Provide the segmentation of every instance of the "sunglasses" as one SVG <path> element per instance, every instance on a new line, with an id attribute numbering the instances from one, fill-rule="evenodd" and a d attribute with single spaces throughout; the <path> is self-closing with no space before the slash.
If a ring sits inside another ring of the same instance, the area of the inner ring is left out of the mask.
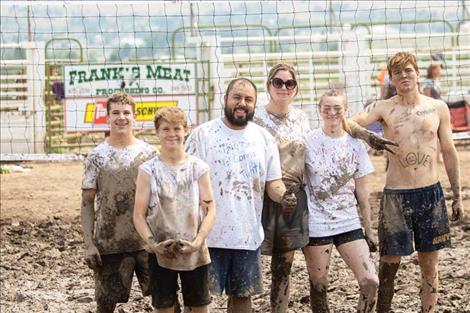
<path id="1" fill-rule="evenodd" d="M 289 90 L 295 89 L 297 87 L 297 83 L 295 80 L 291 79 L 284 81 L 282 79 L 278 78 L 273 78 L 272 80 L 271 78 L 271 83 L 275 88 L 280 89 L 285 85 L 286 89 Z"/>

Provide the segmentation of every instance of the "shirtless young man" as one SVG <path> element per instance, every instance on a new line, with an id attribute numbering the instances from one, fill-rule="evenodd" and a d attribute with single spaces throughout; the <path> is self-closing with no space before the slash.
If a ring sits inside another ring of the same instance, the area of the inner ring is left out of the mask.
<path id="1" fill-rule="evenodd" d="M 438 295 L 438 250 L 450 246 L 450 234 L 446 207 L 442 189 L 438 180 L 436 153 L 439 140 L 446 170 L 453 193 L 451 221 L 463 220 L 464 209 L 462 204 L 458 155 L 453 143 L 451 131 L 449 110 L 444 102 L 427 97 L 419 93 L 418 86 L 419 73 L 415 56 L 405 52 L 399 52 L 389 59 L 387 67 L 398 94 L 388 100 L 380 101 L 368 112 L 364 112 L 355 116 L 354 120 L 363 126 L 379 121 L 383 124 L 385 137 L 398 143 L 400 147 L 394 148 L 394 154 L 388 155 L 390 161 L 379 217 L 380 264 L 379 271 L 379 287 L 377 312 L 389 312 L 394 290 L 394 280 L 402 256 L 410 255 L 416 248 L 421 271 L 421 312 L 435 312 Z"/>

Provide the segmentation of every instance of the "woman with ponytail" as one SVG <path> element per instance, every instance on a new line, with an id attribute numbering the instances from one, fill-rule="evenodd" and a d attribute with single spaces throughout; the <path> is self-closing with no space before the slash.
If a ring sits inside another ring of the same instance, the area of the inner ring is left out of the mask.
<path id="1" fill-rule="evenodd" d="M 328 281 L 328 272 L 333 245 L 335 245 L 342 258 L 353 272 L 359 284 L 360 290 L 360 296 L 357 312 L 375 312 L 376 296 L 378 280 L 374 265 L 370 256 L 370 251 L 376 250 L 376 240 L 372 237 L 370 218 L 369 189 L 367 181 L 367 175 L 373 172 L 373 167 L 364 145 L 361 141 L 350 136 L 349 122 L 344 118 L 347 110 L 347 99 L 341 87 L 336 86 L 322 95 L 319 105 L 320 115 L 324 123 L 323 127 L 314 130 L 306 136 L 306 165 L 307 189 L 309 216 L 309 244 L 303 250 L 306 260 L 310 281 L 310 301 L 313 312 L 329 312 L 327 299 Z M 358 214 L 357 205 L 359 206 L 362 217 L 362 224 Z"/>

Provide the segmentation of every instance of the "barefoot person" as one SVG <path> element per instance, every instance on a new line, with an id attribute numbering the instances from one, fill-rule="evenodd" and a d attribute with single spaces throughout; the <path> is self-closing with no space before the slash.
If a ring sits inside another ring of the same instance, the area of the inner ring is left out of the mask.
<path id="1" fill-rule="evenodd" d="M 178 275 L 181 281 L 185 312 L 206 313 L 210 302 L 208 271 L 210 259 L 205 239 L 213 225 L 215 220 L 215 207 L 209 173 L 209 166 L 200 159 L 186 154 L 184 150 L 184 138 L 189 132 L 186 115 L 180 108 L 172 107 L 158 110 L 154 120 L 156 132 L 160 143 L 160 154 L 141 165 L 137 179 L 134 214 L 134 222 L 136 229 L 152 253 L 150 257 L 152 303 L 156 313 L 173 313 L 177 301 Z"/>
<path id="2" fill-rule="evenodd" d="M 124 93 L 117 93 L 107 98 L 107 111 L 110 128 L 110 136 L 90 153 L 85 161 L 82 188 L 81 222 L 86 250 L 86 262 L 89 267 L 94 270 L 95 282 L 95 297 L 98 313 L 113 312 L 117 303 L 128 302 L 134 271 L 136 274 L 144 295 L 148 295 L 148 254 L 144 249 L 144 243 L 140 238 L 132 223 L 136 179 L 139 165 L 154 155 L 154 150 L 149 145 L 134 137 L 132 130 L 134 122 L 135 103 L 131 97 Z M 95 200 L 97 209 L 95 214 Z"/>
<path id="3" fill-rule="evenodd" d="M 308 246 L 303 249 L 309 274 L 311 287 L 311 306 L 312 312 L 329 312 L 327 297 L 328 281 L 328 274 L 333 245 L 335 245 L 343 259 L 352 271 L 359 284 L 360 294 L 357 312 L 374 312 L 375 308 L 378 279 L 373 262 L 370 257 L 369 246 L 373 252 L 376 248 L 376 241 L 372 235 L 370 219 L 369 188 L 366 177 L 374 170 L 365 147 L 361 141 L 350 136 L 346 131 L 348 127 L 344 116 L 347 109 L 347 98 L 341 90 L 331 89 L 321 96 L 319 107 L 320 115 L 324 123 L 322 128 L 313 130 L 306 138 L 307 155 L 306 160 L 306 173 L 308 193 L 309 223 L 309 230 L 310 238 Z M 359 205 L 362 218 L 364 233 L 362 229 L 356 206 Z"/>
<path id="4" fill-rule="evenodd" d="M 454 146 L 451 132 L 449 111 L 445 103 L 420 94 L 418 88 L 419 73 L 415 55 L 401 51 L 388 60 L 388 69 L 393 84 L 396 88 L 398 95 L 386 100 L 377 102 L 370 111 L 361 113 L 354 117 L 359 124 L 365 126 L 379 120 L 383 124 L 385 137 L 398 143 L 399 147 L 394 149 L 395 154 L 389 154 L 389 164 L 379 217 L 379 244 L 380 248 L 379 287 L 377 312 L 389 312 L 394 291 L 394 280 L 402 256 L 410 255 L 416 249 L 418 253 L 418 259 L 422 274 L 420 295 L 422 312 L 435 312 L 438 295 L 438 264 L 439 250 L 450 246 L 450 232 L 444 196 L 438 178 L 436 156 L 438 138 L 445 166 L 453 194 L 452 201 L 452 220 L 463 220 L 464 210 L 462 203 L 458 154 Z"/>
<path id="5" fill-rule="evenodd" d="M 254 114 L 257 95 L 256 85 L 247 78 L 236 78 L 229 83 L 224 99 L 224 117 L 202 124 L 193 131 L 187 141 L 187 151 L 207 162 L 211 170 L 211 180 L 215 196 L 217 211 L 216 222 L 207 240 L 212 262 L 210 269 L 211 290 L 215 295 L 225 293 L 229 296 L 227 310 L 234 313 L 252 313 L 251 296 L 259 294 L 262 290 L 260 247 L 264 236 L 261 220 L 261 215 L 265 190 L 270 198 L 281 205 L 281 209 L 287 212 L 296 206 L 295 196 L 287 191 L 282 181 L 278 149 L 273 138 L 266 130 L 251 122 Z"/>

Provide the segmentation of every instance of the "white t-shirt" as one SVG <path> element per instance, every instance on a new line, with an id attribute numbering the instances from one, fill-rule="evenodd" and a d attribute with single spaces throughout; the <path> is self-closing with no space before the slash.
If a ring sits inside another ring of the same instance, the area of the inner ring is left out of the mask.
<path id="1" fill-rule="evenodd" d="M 283 180 L 288 188 L 292 186 L 297 187 L 294 189 L 300 189 L 303 184 L 304 171 L 305 165 L 305 150 L 304 138 L 310 131 L 308 120 L 304 112 L 298 109 L 291 109 L 284 117 L 278 117 L 270 113 L 264 108 L 260 108 L 255 111 L 254 122 L 267 130 L 275 139 L 279 149 L 281 164 Z"/>
<path id="2" fill-rule="evenodd" d="M 197 234 L 202 221 L 203 212 L 199 204 L 199 190 L 198 179 L 210 169 L 207 164 L 194 156 L 188 155 L 187 159 L 180 164 L 174 166 L 166 164 L 157 156 L 141 165 L 139 169 L 150 176 L 151 195 L 146 220 L 157 242 L 161 242 L 170 239 L 181 239 L 189 241 L 193 241 Z M 199 251 L 189 254 L 178 254 L 177 258 L 169 258 L 157 254 L 158 264 L 163 267 L 179 271 L 188 271 L 210 263 L 210 256 L 205 242 Z"/>
<path id="3" fill-rule="evenodd" d="M 96 205 L 94 239 L 96 246 L 101 254 L 108 254 L 139 251 L 144 249 L 144 243 L 136 231 L 132 222 L 135 194 L 135 183 L 137 176 L 138 168 L 141 164 L 155 155 L 155 150 L 148 144 L 136 138 L 135 143 L 125 148 L 115 148 L 107 142 L 100 143 L 88 156 L 84 164 L 84 173 L 82 183 L 82 189 L 96 189 Z"/>
<path id="4" fill-rule="evenodd" d="M 216 202 L 216 222 L 207 239 L 208 247 L 234 249 L 255 250 L 259 248 L 264 238 L 261 220 L 265 183 L 272 180 L 281 179 L 281 172 L 278 149 L 273 138 L 266 130 L 251 122 L 243 130 L 235 130 L 228 128 L 220 118 L 203 124 L 193 130 L 186 143 L 187 152 L 196 156 L 205 161 L 210 166 L 211 180 Z"/>
<path id="5" fill-rule="evenodd" d="M 320 127 L 306 137 L 307 153 L 306 162 L 307 190 L 309 213 L 309 237 L 321 237 L 339 234 L 361 228 L 360 221 L 357 210 L 357 201 L 354 194 L 355 188 L 355 183 L 354 179 L 362 177 L 370 173 L 374 170 L 364 145 L 361 141 L 346 134 L 338 138 L 328 137 Z"/>

